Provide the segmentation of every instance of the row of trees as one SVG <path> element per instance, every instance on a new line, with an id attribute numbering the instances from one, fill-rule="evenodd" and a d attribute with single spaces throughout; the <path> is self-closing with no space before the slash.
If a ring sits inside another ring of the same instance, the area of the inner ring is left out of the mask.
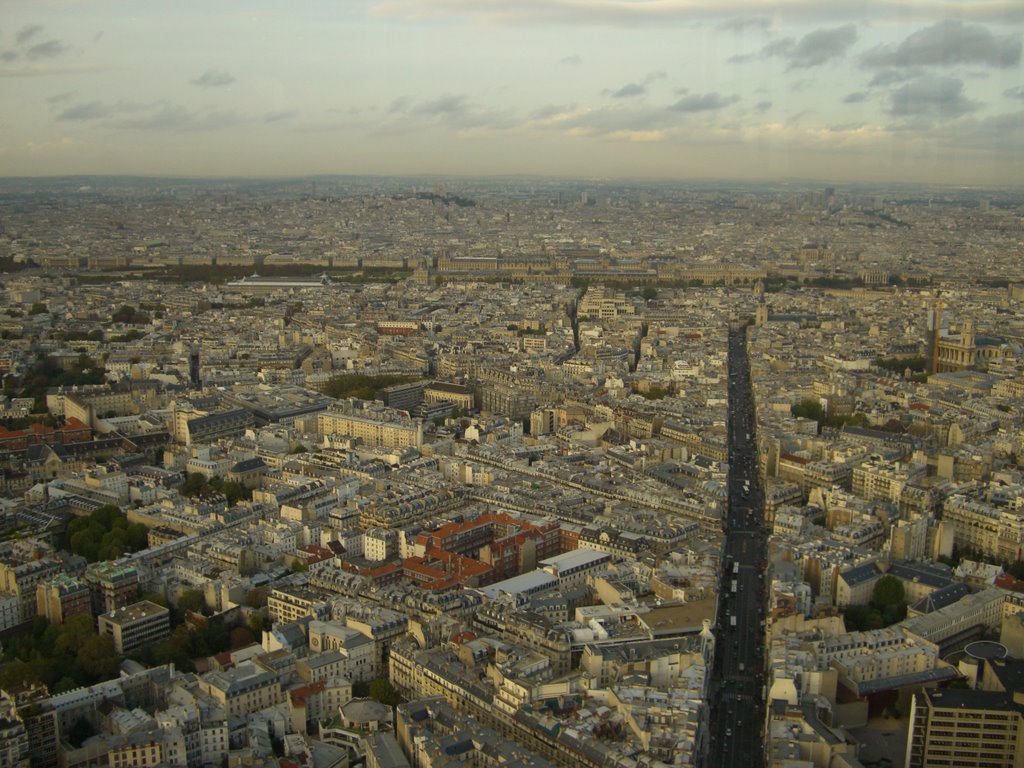
<path id="1" fill-rule="evenodd" d="M 353 697 L 371 698 L 383 704 L 394 707 L 402 703 L 403 699 L 388 677 L 382 677 L 369 682 L 358 682 L 353 684 Z"/>
<path id="2" fill-rule="evenodd" d="M 181 495 L 188 498 L 201 498 L 216 493 L 224 495 L 229 505 L 233 505 L 239 501 L 252 499 L 252 489 L 248 488 L 237 481 L 227 480 L 218 476 L 208 479 L 200 473 L 190 473 L 185 482 L 178 490 Z"/>
<path id="3" fill-rule="evenodd" d="M 826 415 L 824 409 L 818 400 L 813 398 L 806 398 L 799 403 L 791 406 L 791 413 L 794 417 L 811 419 L 817 421 L 819 429 L 823 426 L 838 428 L 848 425 L 855 426 L 866 426 L 869 422 L 866 415 L 862 413 Z"/>
<path id="4" fill-rule="evenodd" d="M 65 547 L 75 554 L 81 555 L 89 562 L 116 559 L 124 554 L 145 549 L 148 545 L 148 531 L 144 525 L 137 523 L 129 523 L 127 517 L 116 505 L 106 505 L 95 510 L 87 516 L 75 518 L 69 522 L 65 535 Z"/>
<path id="5" fill-rule="evenodd" d="M 120 659 L 109 636 L 99 636 L 93 628 L 93 618 L 89 615 L 79 615 L 71 618 L 62 625 L 54 625 L 42 617 L 36 617 L 30 633 L 9 640 L 4 657 L 6 662 L 0 670 L 0 687 L 7 688 L 21 683 L 40 681 L 46 684 L 53 693 L 60 693 L 81 686 L 85 686 L 116 677 L 119 671 Z"/>
<path id="6" fill-rule="evenodd" d="M 879 358 L 874 361 L 876 366 L 889 371 L 901 374 L 908 369 L 915 373 L 922 373 L 926 371 L 927 361 L 925 357 L 920 355 L 914 356 Z"/>
<path id="7" fill-rule="evenodd" d="M 116 323 L 143 325 L 148 324 L 151 319 L 149 315 L 143 311 L 130 305 L 123 305 L 112 314 L 111 320 Z"/>
<path id="8" fill-rule="evenodd" d="M 347 374 L 331 378 L 327 383 L 324 391 L 328 396 L 340 399 L 352 397 L 364 400 L 374 400 L 378 391 L 387 387 L 414 381 L 416 377 L 394 374 L 381 374 L 377 375 L 359 374 Z"/>
<path id="9" fill-rule="evenodd" d="M 237 646 L 241 646 L 253 642 L 253 636 L 247 628 L 229 629 L 222 619 L 214 618 L 197 625 L 185 623 L 178 624 L 167 639 L 146 645 L 133 652 L 130 657 L 148 666 L 155 666 L 169 663 L 173 663 L 177 669 L 184 671 L 195 671 L 193 659 L 202 658 L 229 650 L 232 646 L 232 634 L 246 633 L 244 638 L 239 636 Z"/>
<path id="10" fill-rule="evenodd" d="M 94 384 L 102 384 L 105 379 L 105 370 L 103 365 L 92 360 L 83 352 L 66 369 L 53 358 L 47 355 L 40 355 L 20 379 L 9 376 L 4 379 L 4 394 L 9 397 L 31 397 L 35 399 L 34 411 L 40 413 L 47 411 L 45 399 L 47 389 L 52 387 Z"/>

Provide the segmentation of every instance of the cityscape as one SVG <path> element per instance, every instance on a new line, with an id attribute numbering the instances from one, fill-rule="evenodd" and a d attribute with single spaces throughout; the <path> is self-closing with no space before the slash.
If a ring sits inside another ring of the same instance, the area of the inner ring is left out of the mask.
<path id="1" fill-rule="evenodd" d="M 0 35 L 0 618 L 0 768 L 1024 768 L 1024 11 L 997 0 L 849 3 L 674 0 L 379 0 L 166 4 L 39 0 L 5 3 Z"/>
<path id="2" fill-rule="evenodd" d="M 584 182 L 321 177 L 284 182 L 123 179 L 9 180 L 0 199 L 3 540 L 0 546 L 4 766 L 311 765 L 430 766 L 475 760 L 501 765 L 920 766 L 965 749 L 995 765 L 1014 765 L 1024 710 L 1016 701 L 1024 655 L 1023 204 L 1013 192 Z M 964 717 L 997 724 L 968 731 Z"/>

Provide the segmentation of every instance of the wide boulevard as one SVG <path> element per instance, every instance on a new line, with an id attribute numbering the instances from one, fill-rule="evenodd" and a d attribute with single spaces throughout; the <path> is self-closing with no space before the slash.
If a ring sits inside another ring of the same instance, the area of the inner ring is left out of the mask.
<path id="1" fill-rule="evenodd" d="M 764 765 L 764 650 L 766 535 L 763 512 L 763 497 L 757 462 L 755 419 L 746 346 L 746 326 L 730 327 L 728 357 L 729 381 L 727 422 L 729 450 L 728 510 L 725 522 L 725 542 L 717 621 L 715 661 L 712 676 L 710 708 L 710 733 L 706 765 L 718 767 L 757 768 Z"/>

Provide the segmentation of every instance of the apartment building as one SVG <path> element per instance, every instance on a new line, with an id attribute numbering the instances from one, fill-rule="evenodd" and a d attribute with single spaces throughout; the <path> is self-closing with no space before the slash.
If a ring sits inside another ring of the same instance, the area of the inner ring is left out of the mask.
<path id="1" fill-rule="evenodd" d="M 241 663 L 232 669 L 207 673 L 199 678 L 199 688 L 220 703 L 229 716 L 244 716 L 281 703 L 283 698 L 278 674 L 249 661 Z"/>
<path id="2" fill-rule="evenodd" d="M 327 618 L 330 612 L 329 605 L 318 595 L 310 590 L 299 587 L 282 587 L 273 589 L 268 598 L 268 611 L 271 619 L 276 623 L 287 623 L 296 621 L 307 616 L 313 616 L 323 619 Z"/>
<path id="3" fill-rule="evenodd" d="M 90 589 L 93 613 L 97 615 L 125 607 L 136 600 L 139 587 L 139 573 L 133 566 L 117 564 L 113 562 L 100 562 L 91 564 L 86 568 L 84 579 Z"/>
<path id="4" fill-rule="evenodd" d="M 59 575 L 36 586 L 36 596 L 37 614 L 44 617 L 53 624 L 62 624 L 70 618 L 79 614 L 91 615 L 91 595 L 89 587 L 83 580 L 64 574 Z"/>
<path id="5" fill-rule="evenodd" d="M 0 562 L 0 597 L 5 593 L 17 597 L 19 611 L 18 622 L 29 621 L 35 617 L 37 608 L 36 593 L 38 585 L 62 571 L 61 563 L 51 558 L 10 563 Z"/>
<path id="6" fill-rule="evenodd" d="M 1001 513 L 996 507 L 962 494 L 955 494 L 944 500 L 942 520 L 953 527 L 955 540 L 958 545 L 993 557 L 997 555 L 999 547 Z"/>
<path id="7" fill-rule="evenodd" d="M 925 477 L 926 468 L 925 464 L 912 464 L 887 461 L 878 456 L 874 456 L 852 469 L 852 490 L 855 495 L 868 500 L 880 500 L 895 503 L 899 501 L 904 487 L 910 482 Z"/>
<path id="8" fill-rule="evenodd" d="M 317 428 L 320 435 L 328 436 L 334 435 L 359 439 L 363 443 L 370 446 L 390 448 L 421 447 L 423 443 L 423 425 L 421 420 L 409 419 L 379 420 L 366 416 L 336 411 L 329 411 L 317 415 Z"/>
<path id="9" fill-rule="evenodd" d="M 355 682 L 373 679 L 375 665 L 374 641 L 360 632 L 336 622 L 314 620 L 310 622 L 308 629 L 308 639 L 311 654 L 321 654 L 331 652 L 337 654 L 339 663 L 337 674 Z M 308 661 L 312 664 L 313 655 Z"/>

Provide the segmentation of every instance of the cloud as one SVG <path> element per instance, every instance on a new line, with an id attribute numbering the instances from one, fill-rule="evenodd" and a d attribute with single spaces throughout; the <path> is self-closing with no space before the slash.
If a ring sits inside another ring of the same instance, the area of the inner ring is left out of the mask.
<path id="1" fill-rule="evenodd" d="M 852 104 L 861 103 L 867 100 L 869 93 L 862 91 L 857 92 L 852 92 L 846 95 L 843 99 L 843 103 Z"/>
<path id="2" fill-rule="evenodd" d="M 582 58 L 577 54 L 574 54 L 563 57 L 559 61 L 560 64 L 570 66 L 580 66 L 582 63 Z"/>
<path id="3" fill-rule="evenodd" d="M 263 118 L 263 122 L 268 124 L 288 121 L 297 116 L 298 112 L 295 110 L 283 110 L 267 113 Z"/>
<path id="4" fill-rule="evenodd" d="M 25 53 L 26 57 L 30 60 L 36 60 L 46 58 L 53 58 L 61 55 L 70 50 L 69 46 L 56 39 L 52 39 L 29 47 Z"/>
<path id="5" fill-rule="evenodd" d="M 567 115 L 573 112 L 575 105 L 565 105 L 549 104 L 534 110 L 529 114 L 530 120 L 543 121 L 558 117 Z"/>
<path id="6" fill-rule="evenodd" d="M 229 110 L 206 108 L 191 110 L 181 105 L 165 102 L 140 103 L 125 101 L 110 103 L 98 101 L 77 103 L 59 112 L 55 117 L 56 121 L 69 122 L 97 123 L 105 128 L 150 131 L 207 131 L 230 127 L 253 121 L 253 119 Z M 273 122 L 288 119 L 294 113 L 272 112 L 261 118 L 265 122 Z"/>
<path id="7" fill-rule="evenodd" d="M 55 118 L 60 121 L 88 121 L 100 119 L 108 117 L 117 112 L 116 106 L 104 104 L 98 101 L 77 104 L 61 111 Z"/>
<path id="8" fill-rule="evenodd" d="M 439 97 L 435 99 L 417 104 L 413 111 L 419 114 L 429 116 L 448 116 L 458 114 L 464 112 L 467 108 L 467 97 L 463 95 L 455 95 L 447 94 Z"/>
<path id="9" fill-rule="evenodd" d="M 190 81 L 193 84 L 201 87 L 223 87 L 235 82 L 235 78 L 230 74 L 224 71 L 211 69 L 206 71 L 197 78 Z"/>
<path id="10" fill-rule="evenodd" d="M 822 20 L 867 16 L 876 19 L 900 21 L 907 17 L 907 0 L 875 0 L 866 6 L 858 0 L 793 0 L 772 4 L 744 0 L 371 0 L 369 10 L 370 16 L 414 22 L 438 19 L 452 19 L 501 25 L 524 26 L 566 25 L 629 28 L 647 26 L 686 25 L 705 20 L 735 24 L 739 18 L 761 15 L 766 8 L 770 8 L 772 20 L 799 24 Z M 1002 23 L 1024 21 L 1024 10 L 1019 2 L 1008 0 L 976 0 L 970 3 L 954 0 L 930 0 L 913 4 L 913 14 L 939 19 L 955 14 Z"/>
<path id="11" fill-rule="evenodd" d="M 901 71 L 893 69 L 884 69 L 879 72 L 873 77 L 869 83 L 869 87 L 882 87 L 906 81 L 920 75 L 920 72 L 910 71 Z"/>
<path id="12" fill-rule="evenodd" d="M 649 74 L 639 83 L 629 83 L 615 90 L 603 90 L 602 94 L 609 95 L 613 98 L 629 98 L 643 95 L 647 93 L 647 87 L 654 82 L 667 78 L 667 73 L 661 70 L 657 70 Z"/>
<path id="13" fill-rule="evenodd" d="M 122 119 L 111 124 L 111 127 L 121 129 L 160 132 L 203 132 L 235 127 L 251 120 L 231 110 L 205 109 L 191 110 L 179 104 L 162 103 L 155 109 L 140 117 Z"/>
<path id="14" fill-rule="evenodd" d="M 742 33 L 751 30 L 765 32 L 771 27 L 771 19 L 764 16 L 741 16 L 734 18 L 728 19 L 720 23 L 717 28 L 723 31 L 727 31 L 735 33 Z"/>
<path id="15" fill-rule="evenodd" d="M 833 59 L 842 58 L 845 54 L 847 49 L 857 41 L 857 32 L 853 23 L 831 29 L 820 29 L 813 31 L 802 37 L 792 50 L 784 54 L 788 61 L 788 69 L 805 68 L 819 66 Z"/>
<path id="16" fill-rule="evenodd" d="M 24 27 L 16 33 L 15 40 L 18 45 L 23 45 L 30 41 L 34 37 L 43 31 L 43 27 L 38 24 L 32 24 Z"/>
<path id="17" fill-rule="evenodd" d="M 387 112 L 391 114 L 403 113 L 407 111 L 412 103 L 412 99 L 407 96 L 401 96 L 394 99 L 389 106 Z"/>
<path id="18" fill-rule="evenodd" d="M 985 27 L 978 25 L 968 25 L 957 19 L 947 19 L 912 33 L 898 45 L 879 46 L 864 54 L 862 64 L 868 67 L 905 67 L 948 66 L 964 64 L 985 65 L 997 68 L 1007 68 L 1015 66 L 1021 61 L 1022 43 L 1019 34 L 995 35 Z"/>
<path id="19" fill-rule="evenodd" d="M 31 44 L 44 30 L 43 25 L 33 24 L 24 27 L 16 33 L 15 40 L 19 50 L 12 49 L 0 52 L 0 61 L 8 63 L 14 62 L 22 56 L 29 61 L 34 62 L 41 60 L 56 58 L 71 50 L 70 46 L 57 39 L 51 39 L 41 42 Z M 39 74 L 36 70 L 31 69 L 18 72 L 4 72 L 2 76 L 13 76 Z"/>
<path id="20" fill-rule="evenodd" d="M 670 107 L 674 111 L 687 113 L 719 110 L 738 101 L 740 97 L 736 95 L 725 97 L 716 92 L 712 92 L 704 94 L 694 94 L 685 96 Z"/>
<path id="21" fill-rule="evenodd" d="M 957 78 L 926 76 L 910 82 L 895 90 L 891 95 L 889 114 L 895 117 L 906 118 L 928 118 L 944 120 L 960 117 L 978 109 L 980 104 L 965 97 L 963 86 L 963 82 Z"/>
<path id="22" fill-rule="evenodd" d="M 787 61 L 787 70 L 812 68 L 843 57 L 848 49 L 856 42 L 858 36 L 855 25 L 849 24 L 838 27 L 816 29 L 797 40 L 791 37 L 780 38 L 764 45 L 757 54 L 736 54 L 727 59 L 729 63 L 746 63 L 756 59 L 781 58 Z"/>
<path id="23" fill-rule="evenodd" d="M 152 109 L 155 105 L 126 101 L 121 101 L 114 103 L 108 103 L 96 101 L 75 104 L 63 110 L 56 115 L 55 119 L 59 121 L 79 121 L 83 122 L 106 119 L 119 115 L 143 112 Z M 57 104 L 70 98 L 73 94 L 67 93 L 47 99 L 48 103 Z"/>
<path id="24" fill-rule="evenodd" d="M 483 129 L 506 129 L 522 124 L 522 119 L 516 120 L 510 111 L 483 108 L 472 102 L 465 94 L 443 94 L 437 98 L 416 102 L 404 96 L 394 100 L 387 113 L 390 117 L 388 121 L 380 126 L 381 130 L 396 132 L 410 131 L 415 124 L 418 128 L 426 118 L 437 125 L 442 125 L 459 132 L 465 132 Z"/>
<path id="25" fill-rule="evenodd" d="M 53 105 L 56 104 L 62 103 L 69 100 L 74 94 L 74 92 L 69 91 L 56 94 L 46 98 L 46 103 Z"/>
<path id="26" fill-rule="evenodd" d="M 757 102 L 754 106 L 754 111 L 758 113 L 763 113 L 769 110 L 772 106 L 774 102 L 767 100 Z"/>
<path id="27" fill-rule="evenodd" d="M 643 95 L 647 92 L 646 86 L 638 83 L 629 83 L 610 93 L 612 98 L 628 98 Z"/>
<path id="28" fill-rule="evenodd" d="M 667 109 L 649 107 L 639 108 L 616 105 L 567 113 L 547 122 L 549 127 L 565 130 L 571 135 L 588 136 L 607 136 L 619 138 L 649 136 L 654 132 L 669 128 L 678 123 L 679 117 Z"/>
<path id="29" fill-rule="evenodd" d="M 78 75 L 100 71 L 98 67 L 87 65 L 63 66 L 31 65 L 16 69 L 10 69 L 0 68 L 0 78 L 44 77 L 64 75 Z M 0 53 L 0 60 L 8 60 L 4 56 Z"/>
<path id="30" fill-rule="evenodd" d="M 1001 114 L 979 119 L 972 117 L 948 124 L 938 131 L 938 135 L 947 141 L 949 145 L 957 149 L 969 148 L 990 151 L 994 149 L 1003 151 L 1004 162 L 1021 165 L 1020 138 L 1024 133 L 1024 111 Z"/>
<path id="31" fill-rule="evenodd" d="M 772 42 L 764 46 L 761 50 L 760 57 L 788 56 L 794 48 L 795 44 L 794 38 L 786 37 Z"/>
<path id="32" fill-rule="evenodd" d="M 1004 90 L 1003 94 L 1005 97 L 1024 100 L 1024 86 L 1017 86 Z"/>
<path id="33" fill-rule="evenodd" d="M 60 150 L 75 144 L 74 140 L 68 137 L 64 137 L 58 140 L 46 142 L 40 142 L 30 141 L 26 143 L 25 148 L 29 155 L 36 155 L 52 153 L 56 150 Z"/>

